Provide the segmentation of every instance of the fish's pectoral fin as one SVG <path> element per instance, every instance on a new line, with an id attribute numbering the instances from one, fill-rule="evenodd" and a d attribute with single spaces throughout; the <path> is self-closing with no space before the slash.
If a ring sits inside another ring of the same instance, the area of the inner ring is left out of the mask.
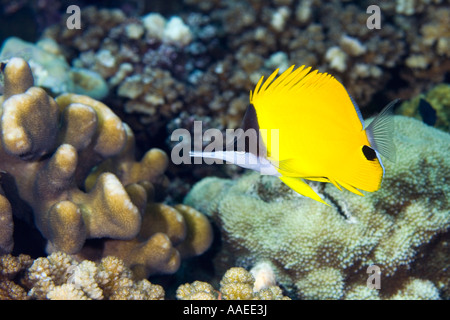
<path id="1" fill-rule="evenodd" d="M 300 178 L 296 177 L 292 177 L 282 176 L 281 175 L 280 180 L 292 189 L 298 193 L 304 196 L 305 196 L 322 203 L 328 206 L 331 206 L 325 202 L 309 185 Z"/>
<path id="2" fill-rule="evenodd" d="M 382 155 L 392 162 L 395 162 L 396 156 L 396 151 L 395 146 L 393 142 L 393 136 L 394 126 L 393 113 L 394 107 L 401 99 L 396 99 L 389 103 L 371 122 L 366 129 L 367 134 L 372 147 Z"/>
<path id="3" fill-rule="evenodd" d="M 294 177 L 298 177 L 299 173 L 297 172 L 296 168 L 298 168 L 298 162 L 295 158 L 291 158 L 289 159 L 281 160 L 276 163 L 276 165 L 280 172 L 283 176 Z"/>

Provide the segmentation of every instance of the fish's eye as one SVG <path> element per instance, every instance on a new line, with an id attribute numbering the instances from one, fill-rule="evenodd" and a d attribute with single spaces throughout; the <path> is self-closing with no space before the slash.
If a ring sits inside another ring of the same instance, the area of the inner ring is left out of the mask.
<path id="1" fill-rule="evenodd" d="M 375 150 L 366 145 L 365 144 L 362 148 L 363 153 L 367 160 L 372 161 L 376 159 L 376 154 Z"/>

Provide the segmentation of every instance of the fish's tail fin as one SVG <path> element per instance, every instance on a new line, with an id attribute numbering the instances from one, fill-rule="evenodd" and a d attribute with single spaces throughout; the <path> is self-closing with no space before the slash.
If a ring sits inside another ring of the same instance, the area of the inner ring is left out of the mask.
<path id="1" fill-rule="evenodd" d="M 394 122 L 393 119 L 393 108 L 401 99 L 396 99 L 389 103 L 375 118 L 368 126 L 366 129 L 367 135 L 373 149 L 374 149 L 389 160 L 395 163 L 396 154 L 396 150 L 393 141 Z"/>

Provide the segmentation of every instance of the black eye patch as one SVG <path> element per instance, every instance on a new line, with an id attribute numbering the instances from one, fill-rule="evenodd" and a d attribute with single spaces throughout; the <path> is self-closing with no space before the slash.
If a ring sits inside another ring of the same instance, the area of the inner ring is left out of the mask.
<path id="1" fill-rule="evenodd" d="M 363 153 L 367 160 L 372 161 L 376 159 L 376 154 L 375 150 L 366 145 L 364 145 L 362 149 Z"/>

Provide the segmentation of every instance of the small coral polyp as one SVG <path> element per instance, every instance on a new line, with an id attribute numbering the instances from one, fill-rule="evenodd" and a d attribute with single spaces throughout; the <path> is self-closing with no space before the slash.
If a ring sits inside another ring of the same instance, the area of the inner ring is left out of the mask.
<path id="1" fill-rule="evenodd" d="M 152 197 L 156 183 L 164 185 L 167 181 L 164 172 L 168 164 L 168 156 L 160 149 L 150 149 L 138 163 L 134 159 L 135 137 L 128 126 L 104 104 L 87 96 L 72 94 L 64 94 L 54 99 L 41 88 L 33 87 L 33 77 L 27 62 L 20 58 L 11 58 L 4 69 L 4 94 L 0 99 L 1 107 L 0 134 L 0 170 L 12 176 L 12 185 L 1 184 L 4 189 L 16 189 L 19 197 L 31 207 L 36 226 L 48 241 L 47 252 L 61 251 L 82 256 L 86 238 L 106 238 L 115 245 L 105 245 L 109 254 L 124 258 L 129 267 L 139 270 L 139 275 L 145 277 L 152 273 L 172 273 L 177 271 L 181 257 L 201 254 L 211 245 L 212 233 L 208 220 L 196 210 L 183 206 L 178 209 L 169 207 L 178 214 L 178 219 L 173 219 L 159 229 L 155 227 L 143 237 L 141 230 L 144 221 L 158 221 L 167 218 L 153 201 Z M 12 208 L 15 204 L 8 200 L 8 194 L 0 190 L 0 253 L 12 252 L 13 244 L 12 235 L 13 231 Z M 143 249 L 138 251 L 146 256 L 136 259 L 134 247 Z M 181 227 L 173 229 L 169 222 L 176 221 Z M 102 257 L 106 252 L 99 252 L 97 256 Z M 178 234 L 168 235 L 169 230 Z M 125 242 L 117 245 L 117 241 Z"/>

